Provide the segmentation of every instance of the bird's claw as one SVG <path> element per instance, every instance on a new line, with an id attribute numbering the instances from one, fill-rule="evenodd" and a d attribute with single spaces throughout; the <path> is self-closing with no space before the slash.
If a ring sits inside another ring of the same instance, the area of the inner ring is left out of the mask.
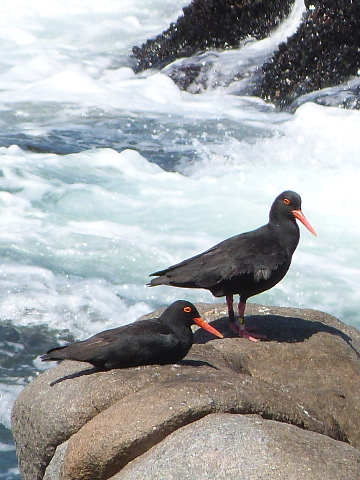
<path id="1" fill-rule="evenodd" d="M 230 322 L 230 327 L 233 332 L 240 337 L 242 337 L 254 342 L 257 342 L 259 338 L 260 339 L 265 339 L 267 335 L 255 334 L 256 333 L 252 334 L 251 335 L 250 330 L 255 330 L 258 328 L 255 326 L 250 326 L 246 329 L 244 325 L 242 329 L 241 326 L 235 322 Z"/>
<path id="2" fill-rule="evenodd" d="M 266 337 L 266 335 L 256 334 L 250 334 L 250 332 L 246 329 L 239 330 L 239 337 L 243 337 L 253 342 L 257 342 L 259 338 L 260 339 L 265 339 Z"/>

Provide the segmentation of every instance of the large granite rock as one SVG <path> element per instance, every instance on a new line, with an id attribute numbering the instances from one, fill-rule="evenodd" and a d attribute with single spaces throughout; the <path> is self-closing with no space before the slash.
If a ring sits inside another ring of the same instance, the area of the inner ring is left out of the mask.
<path id="1" fill-rule="evenodd" d="M 282 480 L 286 479 L 297 480 L 347 480 L 359 478 L 358 464 L 360 456 L 360 451 L 346 444 L 335 441 L 323 435 L 305 431 L 294 426 L 263 419 L 255 415 L 213 414 L 188 425 L 169 435 L 165 440 L 145 454 L 129 464 L 111 480 L 138 480 L 142 478 L 149 478 L 159 480 L 228 480 L 232 479 L 253 480 Z"/>
<path id="2" fill-rule="evenodd" d="M 188 478 L 181 473 L 185 469 L 198 469 L 198 477 L 190 470 L 191 478 L 255 478 L 360 479 L 360 354 L 360 334 L 356 329 L 346 326 L 330 315 L 311 310 L 268 308 L 249 304 L 247 321 L 268 335 L 267 340 L 255 344 L 243 339 L 231 337 L 224 305 L 198 305 L 201 314 L 229 337 L 216 341 L 206 332 L 196 330 L 195 335 L 196 342 L 186 359 L 177 365 L 151 366 L 101 372 L 85 363 L 66 361 L 45 372 L 27 386 L 15 402 L 12 419 L 20 467 L 23 480 L 64 480 L 148 478 Z M 191 448 L 208 438 L 203 456 Z M 160 471 L 154 475 L 154 466 L 159 463 Z M 283 476 L 274 476 L 277 469 Z M 252 476 L 251 465 L 257 475 Z M 244 446 L 244 437 L 250 439 Z"/>

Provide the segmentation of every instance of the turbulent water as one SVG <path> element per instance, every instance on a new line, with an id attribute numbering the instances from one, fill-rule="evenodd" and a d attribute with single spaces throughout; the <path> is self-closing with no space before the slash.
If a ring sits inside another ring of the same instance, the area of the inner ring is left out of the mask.
<path id="1" fill-rule="evenodd" d="M 305 103 L 294 114 L 280 113 L 260 99 L 233 95 L 234 85 L 211 88 L 198 95 L 182 92 L 166 75 L 153 71 L 136 76 L 132 70 L 131 47 L 159 33 L 178 17 L 187 2 L 178 0 L 45 0 L 14 0 L 0 3 L 0 203 L 2 214 L 0 247 L 0 479 L 20 479 L 10 429 L 10 413 L 13 402 L 26 383 L 44 368 L 37 357 L 51 346 L 68 340 L 82 339 L 101 330 L 134 321 L 138 317 L 181 297 L 193 301 L 214 301 L 209 292 L 165 287 L 147 288 L 148 274 L 199 252 L 225 238 L 266 223 L 270 205 L 277 194 L 288 188 L 301 193 L 304 213 L 319 234 L 316 238 L 301 226 L 301 239 L 288 275 L 278 286 L 252 300 L 271 305 L 317 308 L 335 315 L 346 323 L 360 327 L 360 262 L 359 258 L 360 112 Z M 238 50 L 217 55 L 222 74 L 253 59 L 260 63 L 298 25 L 304 4 L 297 0 L 292 17 L 264 42 L 249 42 Z"/>

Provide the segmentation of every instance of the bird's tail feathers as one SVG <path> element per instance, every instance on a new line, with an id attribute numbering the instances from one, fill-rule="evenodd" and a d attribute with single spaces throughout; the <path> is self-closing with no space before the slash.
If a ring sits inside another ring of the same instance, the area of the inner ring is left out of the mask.
<path id="1" fill-rule="evenodd" d="M 160 276 L 158 277 L 153 279 L 146 285 L 150 286 L 167 285 L 169 285 L 169 278 L 166 276 Z"/>

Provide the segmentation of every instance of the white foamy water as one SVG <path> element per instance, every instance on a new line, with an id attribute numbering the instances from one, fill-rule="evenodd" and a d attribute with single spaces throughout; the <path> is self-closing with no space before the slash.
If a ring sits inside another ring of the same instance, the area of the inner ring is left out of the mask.
<path id="1" fill-rule="evenodd" d="M 301 239 L 289 273 L 278 286 L 251 300 L 271 305 L 317 308 L 338 316 L 343 322 L 360 327 L 360 284 L 358 187 L 360 179 L 360 112 L 304 104 L 293 115 L 278 112 L 258 98 L 232 96 L 232 86 L 215 88 L 198 95 L 183 92 L 165 75 L 154 71 L 135 76 L 129 56 L 132 47 L 161 32 L 180 14 L 184 2 L 129 0 L 86 1 L 46 0 L 17 0 L 0 4 L 0 202 L 3 220 L 0 235 L 0 324 L 4 329 L 4 338 L 0 338 L 1 365 L 0 376 L 1 421 L 4 426 L 4 439 L 0 429 L 0 478 L 17 478 L 15 460 L 8 460 L 13 447 L 8 437 L 11 405 L 25 383 L 42 367 L 36 357 L 46 348 L 68 338 L 84 338 L 106 328 L 132 322 L 141 315 L 181 297 L 194 301 L 214 301 L 209 292 L 165 287 L 148 288 L 149 273 L 200 252 L 226 237 L 266 224 L 270 206 L 277 194 L 288 188 L 301 193 L 304 213 L 319 234 L 316 238 L 301 226 Z M 238 64 L 248 61 L 251 48 L 259 59 L 296 28 L 304 4 L 298 1 L 292 19 L 269 40 L 245 45 L 244 49 L 218 57 Z"/>

